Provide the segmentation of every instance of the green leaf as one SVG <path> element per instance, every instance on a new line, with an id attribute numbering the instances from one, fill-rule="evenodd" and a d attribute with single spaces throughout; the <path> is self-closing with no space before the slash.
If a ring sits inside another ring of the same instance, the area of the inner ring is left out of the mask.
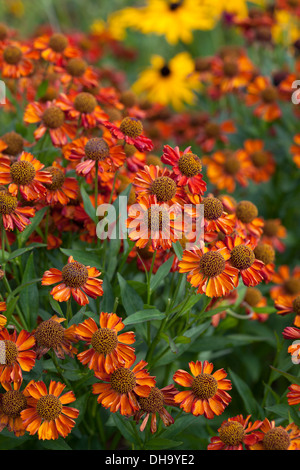
<path id="1" fill-rule="evenodd" d="M 175 241 L 177 242 L 172 244 L 172 245 L 175 253 L 178 259 L 181 260 L 182 258 L 183 253 L 183 249 L 179 241 Z"/>
<path id="2" fill-rule="evenodd" d="M 39 225 L 43 218 L 48 208 L 49 207 L 44 207 L 35 213 L 35 216 L 31 219 L 31 223 L 20 233 L 18 235 L 19 241 L 21 245 L 24 245 L 30 236 Z"/>
<path id="3" fill-rule="evenodd" d="M 26 322 L 29 328 L 35 323 L 37 318 L 39 306 L 39 292 L 36 283 L 31 283 L 31 280 L 35 278 L 36 275 L 35 272 L 33 253 L 31 253 L 27 261 L 27 262 L 22 280 L 22 284 L 30 283 L 29 285 L 21 290 L 19 300 L 22 312 L 24 313 L 26 318 Z"/>
<path id="4" fill-rule="evenodd" d="M 96 213 L 96 209 L 93 205 L 88 194 L 87 193 L 83 185 L 82 184 L 80 190 L 83 202 L 85 212 L 86 212 L 93 221 L 97 224 L 98 220 L 97 219 Z"/>
<path id="5" fill-rule="evenodd" d="M 229 370 L 230 374 L 230 378 L 232 379 L 233 385 L 236 389 L 240 396 L 244 404 L 246 412 L 249 414 L 255 415 L 263 417 L 263 412 L 261 408 L 254 397 L 250 388 L 247 383 L 231 370 Z"/>
<path id="6" fill-rule="evenodd" d="M 293 384 L 295 384 L 300 385 L 300 377 L 294 376 L 293 375 L 278 369 L 272 366 L 270 366 L 272 370 L 276 372 L 280 375 L 281 375 L 287 379 L 287 380 Z"/>
<path id="7" fill-rule="evenodd" d="M 126 281 L 120 274 L 121 273 L 117 273 L 117 275 L 121 291 L 121 297 L 122 303 L 126 311 L 127 315 L 131 315 L 136 312 L 138 312 L 144 308 L 144 303 L 142 299 L 136 292 Z"/>
<path id="8" fill-rule="evenodd" d="M 167 276 L 171 269 L 173 263 L 174 257 L 175 256 L 172 256 L 163 264 L 159 267 L 156 273 L 156 274 L 151 277 L 150 286 L 151 291 L 154 291 L 163 279 Z"/>
<path id="9" fill-rule="evenodd" d="M 52 308 L 60 317 L 64 317 L 64 315 L 60 306 L 58 302 L 51 296 L 49 296 L 49 299 L 48 299 Z"/>
<path id="10" fill-rule="evenodd" d="M 111 416 L 112 420 L 114 424 L 119 430 L 122 436 L 130 442 L 137 444 L 136 436 L 132 429 L 131 424 L 131 422 L 123 418 L 118 414 L 114 412 Z"/>
<path id="11" fill-rule="evenodd" d="M 84 250 L 68 249 L 61 248 L 60 250 L 68 257 L 71 256 L 77 261 L 87 266 L 95 267 L 101 271 L 102 271 L 103 267 L 101 266 L 99 257 L 95 254 L 97 253 L 89 252 Z"/>
<path id="12" fill-rule="evenodd" d="M 12 260 L 18 257 L 23 255 L 23 254 L 36 248 L 44 247 L 48 245 L 41 243 L 33 243 L 23 248 L 18 249 L 9 254 L 8 259 L 7 257 L 7 262 Z"/>
<path id="13" fill-rule="evenodd" d="M 149 321 L 157 320 L 161 320 L 165 318 L 165 315 L 158 310 L 156 309 L 144 309 L 146 310 L 141 310 L 128 316 L 123 322 L 126 326 L 131 325 L 138 323 L 141 323 Z"/>
<path id="14" fill-rule="evenodd" d="M 153 438 L 148 441 L 145 445 L 145 449 L 151 450 L 170 449 L 176 447 L 177 447 L 183 444 L 183 442 L 170 440 L 169 439 L 159 438 Z"/>
<path id="15" fill-rule="evenodd" d="M 72 450 L 72 448 L 67 444 L 63 438 L 58 438 L 60 439 L 46 441 L 48 440 L 43 441 L 41 444 L 45 449 L 54 450 Z"/>

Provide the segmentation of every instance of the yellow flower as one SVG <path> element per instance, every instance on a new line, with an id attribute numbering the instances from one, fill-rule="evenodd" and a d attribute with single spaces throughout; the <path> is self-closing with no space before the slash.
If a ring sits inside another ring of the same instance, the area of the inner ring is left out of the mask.
<path id="1" fill-rule="evenodd" d="M 285 10 L 277 10 L 275 13 L 275 20 L 274 25 L 272 30 L 272 34 L 275 42 L 285 45 L 290 45 L 294 42 L 299 38 L 299 19 L 291 14 L 291 13 Z"/>
<path id="2" fill-rule="evenodd" d="M 222 14 L 226 12 L 226 13 L 235 14 L 237 19 L 243 19 L 247 17 L 248 15 L 248 11 L 247 4 L 246 0 L 213 0 L 215 13 L 221 18 Z"/>
<path id="3" fill-rule="evenodd" d="M 132 88 L 135 93 L 142 95 L 151 102 L 158 103 L 162 105 L 171 105 L 177 110 L 182 109 L 185 104 L 192 105 L 195 98 L 195 91 L 199 90 L 201 86 L 200 82 L 194 68 L 194 61 L 186 51 L 178 54 L 167 63 L 161 56 L 155 55 L 151 57 L 151 66 L 142 72 Z"/>

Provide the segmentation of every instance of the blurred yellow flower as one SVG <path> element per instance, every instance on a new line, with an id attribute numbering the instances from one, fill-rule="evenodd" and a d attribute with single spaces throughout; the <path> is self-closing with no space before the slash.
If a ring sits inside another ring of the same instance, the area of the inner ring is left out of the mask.
<path id="1" fill-rule="evenodd" d="M 236 18 L 241 19 L 246 18 L 248 14 L 247 0 L 213 0 L 215 12 L 219 18 L 220 17 L 221 17 L 223 13 L 235 14 Z"/>
<path id="2" fill-rule="evenodd" d="M 186 51 L 178 54 L 167 63 L 164 58 L 158 55 L 151 56 L 151 66 L 142 72 L 132 88 L 135 93 L 143 96 L 151 102 L 155 102 L 164 105 L 171 105 L 174 109 L 179 110 L 183 108 L 185 104 L 192 105 L 195 99 L 195 92 L 201 88 L 201 84 L 195 70 L 194 61 Z"/>
<path id="3" fill-rule="evenodd" d="M 272 34 L 275 42 L 288 46 L 295 42 L 299 37 L 299 18 L 295 17 L 289 12 L 285 10 L 276 10 L 275 15 L 275 20 L 274 25 L 272 29 Z"/>

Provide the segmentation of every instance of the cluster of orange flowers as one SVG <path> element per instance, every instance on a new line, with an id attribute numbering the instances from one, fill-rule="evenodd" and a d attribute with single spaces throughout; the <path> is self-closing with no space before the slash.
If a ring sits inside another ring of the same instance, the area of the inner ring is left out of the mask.
<path id="1" fill-rule="evenodd" d="M 9 92 L 3 110 L 9 114 L 23 115 L 18 129 L 32 129 L 33 142 L 28 141 L 15 128 L 0 137 L 0 213 L 3 232 L 2 250 L 16 241 L 39 209 L 47 208 L 48 212 L 29 239 L 29 243 L 44 241 L 50 251 L 61 246 L 67 233 L 78 234 L 79 240 L 97 245 L 96 221 L 92 219 L 80 190 L 83 184 L 91 189 L 87 197 L 92 208 L 115 201 L 122 192 L 132 185 L 128 200 L 128 221 L 129 237 L 135 244 L 128 257 L 128 262 L 136 262 L 139 269 L 156 271 L 169 257 L 174 256 L 172 270 L 187 274 L 187 280 L 196 291 L 210 298 L 208 310 L 218 301 L 235 304 L 239 282 L 247 287 L 243 304 L 250 318 L 265 321 L 269 315 L 255 312 L 268 304 L 257 285 L 275 283 L 269 290 L 279 314 L 296 313 L 295 326 L 284 329 L 284 338 L 300 339 L 300 268 L 291 273 L 286 265 L 275 270 L 275 251 L 284 252 L 286 231 L 279 219 L 264 220 L 250 200 L 236 200 L 231 196 L 237 186 L 246 187 L 249 181 L 258 184 L 270 180 L 276 168 L 275 158 L 260 139 L 246 139 L 242 149 L 231 149 L 227 134 L 236 132 L 234 121 L 221 121 L 202 112 L 173 113 L 166 107 L 140 99 L 127 88 L 123 74 L 115 69 L 95 66 L 105 48 L 110 47 L 116 55 L 130 53 L 106 33 L 85 35 L 53 33 L 46 28 L 43 33 L 25 41 L 20 40 L 5 25 L 0 25 L 0 70 Z M 80 363 L 93 371 L 96 379 L 91 391 L 103 407 L 142 422 L 140 429 L 144 430 L 151 415 L 151 433 L 157 432 L 156 413 L 167 427 L 175 421 L 165 406 L 180 407 L 187 413 L 211 419 L 222 414 L 230 402 L 231 383 L 224 368 L 213 372 L 213 363 L 197 361 L 189 363 L 190 373 L 181 369 L 174 372 L 173 381 L 187 390 L 180 391 L 172 384 L 160 389 L 156 385 L 156 378 L 149 375 L 144 359 L 136 363 L 134 332 L 121 332 L 125 325 L 116 313 L 100 312 L 99 325 L 91 318 L 63 329 L 64 318 L 55 316 L 38 324 L 34 331 L 10 332 L 4 315 L 0 315 L 0 383 L 6 392 L 0 394 L 0 431 L 6 427 L 18 436 L 28 432 L 44 440 L 68 436 L 80 411 L 68 405 L 76 400 L 73 391 L 64 392 L 65 384 L 51 380 L 48 387 L 41 381 L 31 380 L 22 390 L 23 372 L 30 372 L 40 357 L 53 350 L 59 359 L 76 356 Z M 299 59 L 295 70 L 271 79 L 262 75 L 242 48 L 231 47 L 220 50 L 214 57 L 195 59 L 195 70 L 213 102 L 231 93 L 253 109 L 255 116 L 269 124 L 281 117 L 280 103 L 291 101 L 291 85 L 300 70 Z M 207 449 L 300 449 L 300 431 L 294 423 L 284 428 L 269 420 L 250 422 L 250 418 L 239 415 L 225 421 L 220 428 L 218 437 L 213 437 Z M 103 294 L 103 283 L 99 269 L 82 264 L 70 256 L 63 269 L 51 268 L 43 273 L 42 286 L 54 285 L 49 294 L 59 302 L 74 301 L 82 307 Z M 203 241 L 187 249 L 186 244 L 195 242 L 193 229 L 200 217 L 199 205 L 203 207 Z M 300 168 L 300 136 L 296 135 L 290 149 L 296 164 Z M 293 384 L 287 397 L 291 405 L 300 403 L 300 386 Z M 180 146 L 193 140 L 205 154 L 201 159 L 188 147 L 180 151 Z M 189 206 L 191 218 L 189 229 L 182 226 L 182 215 Z M 300 359 L 300 347 L 292 345 L 288 352 Z M 178 240 L 182 249 L 181 258 L 173 246 Z M 211 319 L 215 327 L 225 311 Z M 251 23 L 239 25 L 251 34 Z M 0 302 L 0 311 L 5 312 L 6 302 Z M 135 210 L 136 203 L 141 208 L 138 217 Z M 75 343 L 80 343 L 83 350 L 78 352 Z M 162 145 L 163 141 L 173 141 L 172 145 Z M 215 189 L 207 193 L 208 183 Z"/>

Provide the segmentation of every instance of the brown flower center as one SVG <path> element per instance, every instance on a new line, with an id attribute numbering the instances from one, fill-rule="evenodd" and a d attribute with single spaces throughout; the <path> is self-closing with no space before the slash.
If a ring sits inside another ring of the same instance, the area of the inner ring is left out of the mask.
<path id="1" fill-rule="evenodd" d="M 287 450 L 290 444 L 290 439 L 289 435 L 287 431 L 280 427 L 276 427 L 274 428 L 269 430 L 265 435 L 263 439 L 263 445 L 265 450 Z"/>
<path id="2" fill-rule="evenodd" d="M 244 301 L 249 305 L 253 307 L 254 307 L 259 303 L 262 298 L 262 294 L 259 289 L 252 287 L 248 287 L 245 294 Z"/>
<path id="3" fill-rule="evenodd" d="M 266 152 L 262 151 L 256 151 L 251 155 L 251 159 L 254 166 L 258 168 L 264 167 L 268 162 L 268 157 Z"/>
<path id="4" fill-rule="evenodd" d="M 90 93 L 86 92 L 81 92 L 75 97 L 74 104 L 75 109 L 81 113 L 85 114 L 89 114 L 93 112 L 97 105 L 97 101 L 95 97 Z"/>
<path id="5" fill-rule="evenodd" d="M 154 232 L 162 231 L 162 230 L 166 229 L 170 221 L 169 215 L 165 208 L 159 206 L 155 206 L 153 205 L 147 209 L 147 212 L 145 212 L 144 217 L 144 224 L 148 226 L 148 230 L 150 230 Z"/>
<path id="6" fill-rule="evenodd" d="M 30 183 L 34 180 L 36 172 L 34 167 L 31 162 L 25 160 L 21 160 L 12 164 L 10 168 L 10 173 L 13 183 L 17 184 L 18 185 L 26 185 Z"/>
<path id="7" fill-rule="evenodd" d="M 255 260 L 255 256 L 253 251 L 247 246 L 243 245 L 239 245 L 235 247 L 234 247 L 232 251 L 231 252 L 231 258 L 230 258 L 232 265 L 236 268 L 240 270 L 248 269 L 253 264 Z"/>
<path id="8" fill-rule="evenodd" d="M 24 144 L 22 136 L 13 131 L 12 131 L 5 134 L 1 137 L 1 140 L 4 141 L 7 146 L 7 148 L 3 150 L 3 153 L 9 155 L 15 156 L 22 152 Z"/>
<path id="9" fill-rule="evenodd" d="M 110 383 L 113 390 L 120 394 L 125 394 L 129 392 L 132 392 L 136 385 L 136 381 L 134 373 L 130 370 L 122 367 L 117 369 L 111 374 Z"/>
<path id="10" fill-rule="evenodd" d="M 44 347 L 51 348 L 55 348 L 61 344 L 64 338 L 64 329 L 59 322 L 50 319 L 40 323 L 36 329 L 34 336 L 36 340 L 39 345 Z"/>
<path id="11" fill-rule="evenodd" d="M 93 348 L 97 353 L 107 355 L 111 353 L 117 348 L 118 342 L 117 335 L 115 331 L 109 328 L 99 328 L 92 336 L 91 340 L 91 344 Z"/>
<path id="12" fill-rule="evenodd" d="M 62 404 L 60 400 L 55 396 L 51 394 L 48 394 L 38 399 L 36 406 L 36 410 L 39 416 L 43 418 L 44 420 L 49 421 L 54 420 L 60 416 L 62 409 Z"/>
<path id="13" fill-rule="evenodd" d="M 224 164 L 224 168 L 227 174 L 231 175 L 235 175 L 240 169 L 241 165 L 239 161 L 234 154 L 230 153 L 227 157 Z"/>
<path id="14" fill-rule="evenodd" d="M 157 201 L 160 202 L 167 202 L 169 201 L 175 196 L 177 188 L 175 181 L 171 178 L 167 176 L 163 176 L 156 178 L 151 185 L 150 189 L 151 193 L 151 194 L 156 195 Z"/>
<path id="15" fill-rule="evenodd" d="M 243 427 L 241 423 L 234 421 L 231 421 L 224 423 L 221 427 L 219 431 L 219 436 L 223 443 L 227 445 L 228 446 L 238 446 L 243 440 L 245 432 Z"/>
<path id="16" fill-rule="evenodd" d="M 142 134 L 143 132 L 143 126 L 141 121 L 135 118 L 131 117 L 125 117 L 122 121 L 120 125 L 120 129 L 123 134 L 132 138 L 136 138 Z"/>
<path id="17" fill-rule="evenodd" d="M 139 403 L 142 411 L 149 413 L 161 412 L 163 410 L 164 406 L 164 400 L 163 393 L 156 387 L 152 387 L 150 393 L 148 397 L 140 397 L 139 399 Z"/>
<path id="18" fill-rule="evenodd" d="M 275 220 L 270 220 L 272 219 L 265 221 L 264 225 L 263 230 L 264 235 L 271 237 L 276 236 L 278 232 L 279 226 L 278 222 Z"/>
<path id="19" fill-rule="evenodd" d="M 212 375 L 204 373 L 202 373 L 195 377 L 191 386 L 193 392 L 198 398 L 203 399 L 208 399 L 213 397 L 217 391 L 218 389 L 218 383 L 217 381 Z"/>
<path id="20" fill-rule="evenodd" d="M 233 61 L 234 60 L 227 59 L 224 63 L 223 69 L 225 76 L 231 78 L 237 75 L 239 68 L 237 62 Z"/>
<path id="21" fill-rule="evenodd" d="M 47 128 L 54 129 L 56 129 L 62 126 L 65 120 L 65 116 L 63 110 L 56 106 L 51 106 L 45 110 L 42 116 L 42 120 L 44 124 Z"/>
<path id="22" fill-rule="evenodd" d="M 297 296 L 293 301 L 293 311 L 296 315 L 300 315 L 300 296 Z"/>
<path id="23" fill-rule="evenodd" d="M 200 260 L 199 265 L 200 272 L 206 277 L 210 278 L 211 277 L 215 277 L 222 273 L 224 271 L 226 263 L 225 260 L 222 255 L 218 252 L 208 252 L 204 254 L 203 255 Z"/>
<path id="24" fill-rule="evenodd" d="M 211 122 L 210 122 L 205 125 L 205 133 L 208 138 L 218 138 L 220 135 L 220 127 L 218 124 Z"/>
<path id="25" fill-rule="evenodd" d="M 83 59 L 74 57 L 76 58 L 74 58 L 70 59 L 66 67 L 67 72 L 73 77 L 81 77 L 85 72 L 87 68 L 87 64 Z"/>
<path id="26" fill-rule="evenodd" d="M 88 271 L 86 267 L 82 264 L 76 261 L 69 263 L 63 267 L 62 272 L 62 279 L 65 284 L 69 287 L 74 287 L 72 288 L 80 287 L 84 285 L 88 278 Z"/>
<path id="27" fill-rule="evenodd" d="M 216 220 L 222 216 L 223 212 L 223 206 L 222 202 L 218 199 L 213 197 L 207 197 L 203 199 L 204 209 L 204 217 L 209 220 Z"/>
<path id="28" fill-rule="evenodd" d="M 4 50 L 3 55 L 4 61 L 10 65 L 17 65 L 20 61 L 22 57 L 23 53 L 22 52 L 18 47 L 14 46 L 7 46 Z"/>
<path id="29" fill-rule="evenodd" d="M 263 101 L 267 104 L 270 104 L 275 102 L 278 97 L 278 93 L 276 88 L 273 86 L 267 86 L 261 93 L 261 97 Z"/>
<path id="30" fill-rule="evenodd" d="M 18 204 L 18 199 L 15 197 L 7 193 L 1 191 L 0 196 L 0 213 L 3 214 L 7 215 L 13 213 L 16 208 Z"/>
<path id="31" fill-rule="evenodd" d="M 275 252 L 274 248 L 270 245 L 269 244 L 259 243 L 254 250 L 255 257 L 266 265 L 273 263 L 275 258 Z"/>
<path id="32" fill-rule="evenodd" d="M 61 189 L 62 185 L 63 186 L 65 179 L 65 175 L 63 171 L 59 168 L 53 167 L 48 167 L 46 170 L 51 174 L 52 178 L 52 183 L 45 184 L 49 190 L 56 190 Z"/>
<path id="33" fill-rule="evenodd" d="M 179 169 L 181 173 L 188 177 L 192 177 L 195 176 L 200 173 L 202 169 L 202 165 L 200 160 L 197 156 L 192 153 L 187 153 L 182 155 L 179 159 L 178 164 Z"/>
<path id="34" fill-rule="evenodd" d="M 49 41 L 49 46 L 53 51 L 58 53 L 62 53 L 68 45 L 68 40 L 66 36 L 62 34 L 58 33 L 54 33 L 51 37 Z"/>
<path id="35" fill-rule="evenodd" d="M 257 208 L 252 202 L 248 201 L 242 201 L 237 204 L 236 211 L 236 215 L 239 220 L 244 223 L 251 223 L 258 215 L 258 210 Z"/>
<path id="36" fill-rule="evenodd" d="M 27 402 L 26 398 L 23 394 L 23 393 L 17 390 L 10 390 L 3 394 L 2 399 L 2 405 L 4 414 L 12 418 L 16 418 L 16 417 L 20 416 L 21 411 L 23 411 L 27 406 Z"/>
<path id="37" fill-rule="evenodd" d="M 8 30 L 5 24 L 1 23 L 0 26 L 0 41 L 3 41 L 8 35 Z"/>
<path id="38" fill-rule="evenodd" d="M 13 341 L 9 340 L 3 340 L 0 344 L 0 350 L 1 364 L 5 364 L 9 366 L 14 364 L 18 356 L 18 350 L 16 345 Z"/>
<path id="39" fill-rule="evenodd" d="M 284 286 L 284 287 L 288 294 L 295 295 L 299 293 L 300 293 L 300 278 L 299 278 L 292 277 L 285 281 Z"/>
<path id="40" fill-rule="evenodd" d="M 95 137 L 95 138 L 90 139 L 86 144 L 84 149 L 86 158 L 89 159 L 96 161 L 102 161 L 109 157 L 110 152 L 109 151 L 109 147 L 105 140 L 102 138 Z"/>

